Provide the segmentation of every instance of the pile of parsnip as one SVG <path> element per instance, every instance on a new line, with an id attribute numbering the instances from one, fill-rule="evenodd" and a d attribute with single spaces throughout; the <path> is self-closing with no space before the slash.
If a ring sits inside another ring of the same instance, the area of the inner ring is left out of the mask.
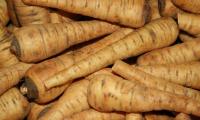
<path id="1" fill-rule="evenodd" d="M 0 0 L 0 120 L 200 120 L 200 10 L 200 0 Z"/>

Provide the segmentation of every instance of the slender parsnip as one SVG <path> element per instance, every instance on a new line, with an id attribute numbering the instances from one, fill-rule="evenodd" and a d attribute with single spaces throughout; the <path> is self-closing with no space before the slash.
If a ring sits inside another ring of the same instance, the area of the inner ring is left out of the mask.
<path id="1" fill-rule="evenodd" d="M 192 41 L 178 44 L 168 47 L 160 49 L 154 50 L 143 55 L 138 58 L 137 63 L 137 64 L 142 65 L 147 65 L 164 64 L 168 64 L 172 63 L 176 64 L 178 63 L 182 63 L 199 60 L 200 58 L 200 40 L 194 40 L 196 41 Z"/>
<path id="2" fill-rule="evenodd" d="M 88 89 L 88 101 L 90 105 L 94 108 L 99 111 L 104 111 L 109 112 L 113 111 L 134 112 L 146 112 L 156 110 L 168 110 L 172 111 L 181 112 L 198 116 L 200 116 L 200 102 L 195 101 L 195 100 L 187 98 L 166 92 L 155 89 L 149 88 L 144 85 L 137 82 L 138 81 L 132 82 L 128 81 L 116 76 L 106 75 L 101 74 L 103 75 L 98 75 L 91 80 Z"/>
<path id="3" fill-rule="evenodd" d="M 129 65 L 124 62 L 120 61 L 117 61 L 112 68 L 113 71 L 121 76 L 126 79 L 132 81 L 137 81 L 149 87 L 164 91 L 168 92 L 172 94 L 176 94 L 182 96 L 190 98 L 200 102 L 200 92 L 196 90 L 189 88 L 184 87 L 180 85 L 173 83 L 163 79 L 155 77 L 136 68 L 137 67 L 131 66 Z"/>
<path id="4" fill-rule="evenodd" d="M 136 56 L 151 50 L 164 47 L 169 45 L 175 41 L 177 37 L 178 33 L 178 29 L 176 24 L 174 20 L 171 18 L 163 18 L 155 20 L 141 28 L 131 33 L 122 39 L 110 45 L 90 56 L 78 62 L 72 66 L 58 73 L 44 82 L 47 89 L 60 85 L 64 84 L 77 78 L 83 77 L 109 65 L 114 63 L 116 60 L 120 59 L 124 59 L 132 56 Z"/>
<path id="5" fill-rule="evenodd" d="M 40 116 L 39 120 L 62 120 L 67 117 L 69 117 L 73 114 L 80 112 L 84 110 L 86 110 L 90 108 L 87 101 L 87 90 L 89 83 L 90 82 L 86 79 L 82 80 L 72 83 L 69 88 L 68 87 L 62 96 L 61 96 L 57 102 L 53 105 L 52 106 L 44 115 Z"/>
<path id="6" fill-rule="evenodd" d="M 200 7 L 199 7 L 200 5 L 200 1 L 198 0 L 172 0 L 173 3 L 177 6 L 186 11 L 194 13 L 200 13 Z"/>
<path id="7" fill-rule="evenodd" d="M 56 8 L 63 10 L 67 12 L 74 13 L 101 19 L 102 20 L 104 20 L 116 23 L 136 28 L 141 27 L 146 23 L 149 21 L 149 12 L 150 8 L 149 5 L 148 0 L 99 0 L 52 0 L 48 1 L 40 0 L 23 0 L 25 3 L 33 5 L 37 5 L 49 7 Z"/>
<path id="8" fill-rule="evenodd" d="M 97 111 L 93 109 L 88 109 L 90 110 L 86 110 L 75 114 L 68 118 L 63 119 L 65 120 L 125 120 L 125 115 L 118 113 L 105 113 Z"/>
<path id="9" fill-rule="evenodd" d="M 138 66 L 136 67 L 139 69 L 145 72 L 162 79 L 170 81 L 174 83 L 176 83 L 185 86 L 190 87 L 196 89 L 200 89 L 200 77 L 199 73 L 200 69 L 200 62 L 186 62 L 188 63 L 174 64 L 158 65 Z"/>
<path id="10" fill-rule="evenodd" d="M 0 97 L 0 120 L 23 120 L 28 113 L 30 108 L 29 102 L 27 100 L 19 91 L 17 88 L 12 88 L 10 89 L 2 95 Z"/>
<path id="11" fill-rule="evenodd" d="M 12 43 L 11 50 L 16 54 L 19 59 L 25 62 L 37 62 L 57 54 L 63 51 L 73 45 L 87 41 L 101 36 L 109 34 L 117 30 L 119 27 L 102 21 L 92 20 L 93 21 L 72 22 L 68 23 L 48 24 L 27 26 L 23 27 L 16 31 L 14 35 L 16 39 L 12 41 Z"/>
<path id="12" fill-rule="evenodd" d="M 52 89 L 46 90 L 44 85 L 44 81 L 48 80 L 48 78 L 65 69 L 71 66 L 77 62 L 89 56 L 109 45 L 119 40 L 124 37 L 128 34 L 134 30 L 132 29 L 126 28 L 122 28 L 108 36 L 102 39 L 90 44 L 83 47 L 70 53 L 66 53 L 62 55 L 55 58 L 51 59 L 45 61 L 34 65 L 30 68 L 26 74 L 26 79 L 25 79 L 27 90 L 28 88 L 27 95 L 28 97 L 39 103 L 45 103 L 50 101 L 59 96 L 65 89 L 68 85 L 63 85 Z"/>

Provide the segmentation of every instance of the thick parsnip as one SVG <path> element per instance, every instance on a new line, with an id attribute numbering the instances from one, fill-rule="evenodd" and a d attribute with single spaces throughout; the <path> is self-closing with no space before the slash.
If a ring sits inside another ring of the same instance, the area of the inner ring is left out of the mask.
<path id="1" fill-rule="evenodd" d="M 133 32 L 117 42 L 113 43 L 112 45 L 108 46 L 92 55 L 84 59 L 70 67 L 60 72 L 54 76 L 45 81 L 45 85 L 47 89 L 60 85 L 64 84 L 77 78 L 83 77 L 109 65 L 114 63 L 116 60 L 120 59 L 124 59 L 132 56 L 136 56 L 151 50 L 164 47 L 169 45 L 175 41 L 177 37 L 178 33 L 177 25 L 176 25 L 175 21 L 171 18 L 162 18 L 156 20 Z"/>
<path id="2" fill-rule="evenodd" d="M 21 120 L 28 114 L 30 107 L 29 103 L 25 97 L 21 94 L 17 88 L 12 88 L 6 92 L 2 95 L 0 97 L 0 120 Z"/>
<path id="3" fill-rule="evenodd" d="M 8 2 L 8 7 L 11 20 L 15 26 L 24 26 L 32 24 L 42 24 L 49 23 L 50 21 L 49 10 L 45 8 L 36 6 L 31 6 L 24 4 L 22 0 L 7 0 Z"/>
<path id="4" fill-rule="evenodd" d="M 8 22 L 9 20 L 8 10 L 6 0 L 1 0 L 0 3 L 0 23 L 5 26 Z"/>
<path id="5" fill-rule="evenodd" d="M 91 80 L 88 89 L 88 101 L 91 106 L 97 110 L 102 111 L 110 112 L 113 111 L 134 112 L 146 112 L 156 110 L 167 110 L 186 113 L 188 114 L 192 114 L 198 116 L 200 116 L 200 102 L 198 102 L 192 99 L 187 98 L 166 92 L 155 89 L 149 88 L 144 85 L 137 82 L 137 81 L 133 82 L 125 80 L 117 76 L 105 75 L 101 74 L 103 75 L 98 75 Z"/>
<path id="6" fill-rule="evenodd" d="M 125 117 L 126 119 L 124 120 L 145 120 L 143 116 L 141 115 L 143 114 L 135 113 L 130 113 L 125 115 L 127 116 Z"/>
<path id="7" fill-rule="evenodd" d="M 0 95 L 2 94 L 9 89 L 14 86 L 17 85 L 24 76 L 25 72 L 32 66 L 32 64 L 28 64 L 20 62 L 16 64 L 9 67 L 0 69 L 0 82 L 1 80 L 0 89 Z"/>
<path id="8" fill-rule="evenodd" d="M 186 11 L 196 13 L 200 13 L 200 1 L 198 0 L 172 0 L 173 3 L 177 6 Z"/>
<path id="9" fill-rule="evenodd" d="M 75 114 L 68 118 L 63 119 L 66 120 L 125 120 L 125 116 L 123 114 L 117 113 L 105 113 L 97 111 L 93 109 L 88 109 L 90 110 L 86 110 Z"/>
<path id="10" fill-rule="evenodd" d="M 53 0 L 49 1 L 39 0 L 23 0 L 24 2 L 28 4 L 44 6 L 56 8 L 63 10 L 67 12 L 80 14 L 82 15 L 89 16 L 116 23 L 136 28 L 141 27 L 147 22 L 149 21 L 149 14 L 150 16 L 149 9 L 150 9 L 149 5 L 148 0 L 100 0 L 72 0 Z"/>
<path id="11" fill-rule="evenodd" d="M 117 30 L 120 27 L 101 21 L 94 20 L 92 21 L 72 22 L 68 23 L 66 23 L 50 24 L 26 26 L 21 28 L 17 31 L 15 33 L 16 40 L 13 40 L 11 48 L 13 52 L 17 55 L 19 59 L 25 62 L 37 62 L 57 54 L 63 51 L 73 45 L 87 41 L 101 36 L 109 34 Z"/>
<path id="12" fill-rule="evenodd" d="M 178 63 L 182 63 L 199 60 L 200 58 L 200 40 L 197 40 L 193 41 L 187 42 L 179 44 L 178 44 L 168 47 L 160 49 L 154 50 L 143 55 L 138 58 L 137 63 L 137 64 L 142 65 L 147 65 L 164 64 L 168 64 L 173 63 L 177 64 Z"/>
<path id="13" fill-rule="evenodd" d="M 52 106 L 44 115 L 40 116 L 39 120 L 62 120 L 67 117 L 71 116 L 73 114 L 80 112 L 84 110 L 86 110 L 90 108 L 87 101 L 87 90 L 89 83 L 90 82 L 86 79 L 82 80 L 72 83 L 69 88 L 68 87 L 62 96 L 61 96 L 57 102 L 53 105 Z"/>
<path id="14" fill-rule="evenodd" d="M 173 119 L 176 120 L 191 120 L 190 116 L 186 114 L 182 113 L 180 113 Z"/>
<path id="15" fill-rule="evenodd" d="M 63 85 L 49 90 L 46 90 L 44 85 L 44 81 L 48 80 L 48 78 L 65 69 L 71 66 L 77 62 L 83 59 L 88 57 L 88 56 L 93 54 L 107 46 L 119 40 L 124 37 L 128 34 L 134 30 L 127 28 L 122 28 L 108 36 L 102 39 L 90 44 L 83 47 L 70 53 L 66 53 L 62 55 L 52 59 L 47 60 L 43 62 L 36 64 L 30 68 L 26 74 L 26 77 L 25 82 L 28 83 L 27 90 L 28 88 L 28 94 L 27 92 L 28 97 L 38 102 L 39 103 L 45 103 L 50 101 L 59 96 L 64 90 L 68 85 L 66 86 Z"/>
<path id="16" fill-rule="evenodd" d="M 199 73 L 200 69 L 200 62 L 187 62 L 189 63 L 175 64 L 157 65 L 139 66 L 137 66 L 137 68 L 143 71 L 159 78 L 161 78 L 172 82 L 175 83 L 185 86 L 197 89 L 200 89 L 200 77 Z"/>
<path id="17" fill-rule="evenodd" d="M 168 92 L 170 93 L 179 95 L 187 97 L 195 100 L 200 102 L 200 93 L 199 91 L 184 87 L 180 85 L 170 82 L 166 80 L 155 77 L 136 68 L 137 67 L 131 66 L 129 65 L 124 62 L 120 61 L 117 61 L 112 68 L 113 71 L 126 79 L 132 81 L 136 81 L 140 82 L 145 85 L 149 87 L 157 89 Z"/>
<path id="18" fill-rule="evenodd" d="M 181 12 L 183 13 L 178 13 L 178 19 L 177 17 L 178 21 L 178 24 L 180 29 L 187 32 L 192 35 L 197 36 L 197 37 L 200 36 L 200 29 L 199 31 L 200 27 L 200 21 L 199 23 L 200 19 L 200 15 L 196 14 L 187 13 L 185 12 Z"/>

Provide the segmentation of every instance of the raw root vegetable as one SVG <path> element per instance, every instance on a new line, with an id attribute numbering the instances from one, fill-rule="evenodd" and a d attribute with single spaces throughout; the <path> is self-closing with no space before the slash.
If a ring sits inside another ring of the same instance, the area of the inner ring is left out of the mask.
<path id="1" fill-rule="evenodd" d="M 180 29 L 187 32 L 192 35 L 197 36 L 197 37 L 200 36 L 200 29 L 199 31 L 200 25 L 200 21 L 199 23 L 200 19 L 200 15 L 196 14 L 187 13 L 183 12 L 185 13 L 178 13 L 178 24 Z"/>
<path id="2" fill-rule="evenodd" d="M 200 1 L 198 0 L 172 0 L 173 3 L 180 8 L 186 11 L 194 13 L 200 13 L 200 6 L 199 8 L 200 4 Z"/>
<path id="3" fill-rule="evenodd" d="M 167 115 L 151 114 L 146 114 L 145 116 L 145 120 L 174 120 L 173 117 L 171 117 Z"/>
<path id="4" fill-rule="evenodd" d="M 52 102 L 54 103 L 50 103 L 45 105 L 40 105 L 36 103 L 31 103 L 31 108 L 29 113 L 27 117 L 27 120 L 38 120 L 41 115 L 45 114 L 45 113 L 49 108 L 50 110 L 50 107 L 56 102 Z"/>
<path id="5" fill-rule="evenodd" d="M 176 94 L 182 96 L 190 98 L 200 102 L 200 93 L 199 91 L 184 87 L 180 85 L 176 84 L 173 83 L 166 80 L 155 77 L 151 75 L 140 70 L 133 66 L 131 66 L 121 61 L 117 61 L 112 68 L 113 71 L 121 76 L 126 79 L 132 81 L 137 81 L 151 88 L 153 88 L 164 91 L 168 92 L 172 94 Z"/>
<path id="6" fill-rule="evenodd" d="M 37 0 L 23 0 L 24 2 L 28 4 L 44 6 L 56 8 L 63 10 L 67 12 L 79 14 L 92 17 L 97 18 L 108 21 L 136 28 L 141 27 L 146 23 L 149 21 L 149 14 L 150 9 L 149 4 L 147 0 L 109 0 L 111 1 L 105 0 L 78 0 L 53 0 L 49 1 Z"/>
<path id="7" fill-rule="evenodd" d="M 26 77 L 25 82 L 29 84 L 28 85 L 27 90 L 28 88 L 27 95 L 28 97 L 38 102 L 39 103 L 45 103 L 50 101 L 59 96 L 64 90 L 68 85 L 64 86 L 63 85 L 49 90 L 46 90 L 44 85 L 44 81 L 48 80 L 48 78 L 65 69 L 71 66 L 77 62 L 100 50 L 109 45 L 119 40 L 124 37 L 128 34 L 134 30 L 127 28 L 122 28 L 108 36 L 91 44 L 85 46 L 71 53 L 66 53 L 62 55 L 57 57 L 37 64 L 31 67 L 26 74 Z"/>
<path id="8" fill-rule="evenodd" d="M 182 12 L 183 12 L 183 11 L 175 6 L 172 2 L 172 0 L 158 0 L 159 4 L 157 5 L 159 5 L 159 9 L 161 16 L 170 17 L 177 18 L 177 13 Z"/>
<path id="9" fill-rule="evenodd" d="M 51 23 L 59 23 L 72 22 L 73 20 L 69 18 L 59 14 L 55 12 L 51 12 L 50 15 Z"/>
<path id="10" fill-rule="evenodd" d="M 141 66 L 137 66 L 137 68 L 145 72 L 162 79 L 170 81 L 174 83 L 176 83 L 185 86 L 197 89 L 200 89 L 200 77 L 199 73 L 200 69 L 200 62 L 187 62 L 189 63 L 175 64 L 157 65 Z"/>
<path id="11" fill-rule="evenodd" d="M 125 115 L 127 116 L 125 117 L 126 119 L 124 120 L 145 120 L 142 115 L 143 114 L 135 113 L 130 113 Z"/>
<path id="12" fill-rule="evenodd" d="M 86 79 L 84 79 L 71 84 L 69 88 L 68 87 L 62 96 L 61 96 L 57 102 L 53 105 L 52 106 L 44 115 L 40 116 L 39 120 L 62 120 L 67 117 L 71 116 L 73 114 L 80 112 L 84 110 L 86 110 L 90 108 L 87 101 L 87 90 L 89 83 L 90 82 Z"/>
<path id="13" fill-rule="evenodd" d="M 11 20 L 15 26 L 24 26 L 32 24 L 40 24 L 49 23 L 50 21 L 49 11 L 48 9 L 36 6 L 31 6 L 24 4 L 22 0 L 7 0 L 8 2 L 8 7 Z"/>
<path id="14" fill-rule="evenodd" d="M 28 114 L 30 107 L 29 103 L 25 97 L 21 94 L 17 88 L 12 88 L 6 92 L 2 95 L 0 97 L 0 119 L 3 120 L 21 120 Z"/>
<path id="15" fill-rule="evenodd" d="M 176 120 L 191 120 L 190 116 L 186 114 L 182 113 L 180 113 L 173 119 Z"/>
<path id="16" fill-rule="evenodd" d="M 132 112 L 146 112 L 156 110 L 167 110 L 186 113 L 188 114 L 192 114 L 198 116 L 200 116 L 200 103 L 194 100 L 166 92 L 155 89 L 149 88 L 144 85 L 137 82 L 138 81 L 132 82 L 128 81 L 116 76 L 106 75 L 101 74 L 103 75 L 98 75 L 91 80 L 90 83 L 88 87 L 88 101 L 90 105 L 94 108 L 99 111 L 104 111 L 109 112 L 113 111 Z"/>
<path id="17" fill-rule="evenodd" d="M 182 42 L 187 42 L 195 40 L 200 40 L 200 38 L 198 36 L 197 38 L 183 33 L 178 35 L 180 36 L 179 37 Z"/>
<path id="18" fill-rule="evenodd" d="M 4 26 L 8 23 L 9 19 L 8 11 L 7 4 L 5 0 L 1 0 L 0 3 L 0 23 L 4 25 Z"/>
<path id="19" fill-rule="evenodd" d="M 86 110 L 75 114 L 68 118 L 63 119 L 66 120 L 125 120 L 125 116 L 123 114 L 117 113 L 105 113 L 99 112 L 95 110 L 91 109 L 87 110 Z"/>
<path id="20" fill-rule="evenodd" d="M 168 47 L 160 49 L 154 50 L 145 54 L 141 56 L 137 59 L 137 64 L 142 65 L 147 65 L 164 64 L 168 64 L 173 63 L 175 64 L 182 63 L 199 60 L 200 58 L 200 40 L 196 40 L 194 41 L 187 42 L 179 44 L 178 44 Z"/>
<path id="21" fill-rule="evenodd" d="M 161 17 L 159 12 L 158 1 L 159 0 L 149 0 L 150 8 L 151 12 L 150 17 L 151 20 L 157 19 Z"/>
<path id="22" fill-rule="evenodd" d="M 104 35 L 109 34 L 119 29 L 119 27 L 105 22 L 93 20 L 94 21 L 73 22 L 67 23 L 53 24 L 35 25 L 23 27 L 14 33 L 16 38 L 17 39 L 13 40 L 11 50 L 17 55 L 19 59 L 25 62 L 36 62 L 47 58 L 57 54 L 68 48 L 73 45 L 87 41 Z"/>
<path id="23" fill-rule="evenodd" d="M 18 63 L 18 60 L 16 56 L 10 52 L 11 41 L 13 38 L 12 34 L 11 34 L 7 31 L 6 27 L 4 27 L 0 22 L 0 57 L 1 55 L 0 64 L 0 68 L 7 67 L 8 67 L 17 63 Z"/>
<path id="24" fill-rule="evenodd" d="M 20 62 L 16 64 L 9 67 L 0 69 L 0 82 L 1 80 L 0 89 L 0 95 L 2 94 L 9 89 L 14 86 L 18 84 L 20 80 L 24 77 L 25 72 L 32 66 L 32 64 L 28 64 Z"/>
<path id="25" fill-rule="evenodd" d="M 128 35 L 122 39 L 110 45 L 90 56 L 78 62 L 72 66 L 58 73 L 52 77 L 47 80 L 49 81 L 45 81 L 45 85 L 47 89 L 64 84 L 77 78 L 83 77 L 107 66 L 114 63 L 116 60 L 121 59 L 125 59 L 132 56 L 136 56 L 151 50 L 164 47 L 169 45 L 175 41 L 177 37 L 178 33 L 178 29 L 176 24 L 174 20 L 171 18 L 162 18 L 156 20 L 133 32 Z"/>

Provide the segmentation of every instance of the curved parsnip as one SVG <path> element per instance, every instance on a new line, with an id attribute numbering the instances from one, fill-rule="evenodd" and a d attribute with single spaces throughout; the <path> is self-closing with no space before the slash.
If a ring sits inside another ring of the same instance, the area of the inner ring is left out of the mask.
<path id="1" fill-rule="evenodd" d="M 88 89 L 88 101 L 90 105 L 94 108 L 99 111 L 104 111 L 109 112 L 113 111 L 134 112 L 146 112 L 156 110 L 167 110 L 186 113 L 198 116 L 200 116 L 200 102 L 180 96 L 166 92 L 155 89 L 149 88 L 144 85 L 137 82 L 138 81 L 132 82 L 128 81 L 116 76 L 109 75 L 105 75 L 101 74 L 103 75 L 98 75 L 91 80 Z"/>
<path id="2" fill-rule="evenodd" d="M 196 90 L 179 85 L 172 82 L 170 82 L 164 79 L 155 77 L 136 68 L 137 67 L 131 66 L 129 65 L 124 62 L 120 61 L 117 61 L 112 68 L 113 71 L 121 76 L 126 79 L 132 81 L 136 81 L 140 82 L 145 85 L 149 87 L 164 91 L 168 92 L 172 94 L 176 94 L 181 96 L 190 98 L 200 102 L 200 92 Z"/>

